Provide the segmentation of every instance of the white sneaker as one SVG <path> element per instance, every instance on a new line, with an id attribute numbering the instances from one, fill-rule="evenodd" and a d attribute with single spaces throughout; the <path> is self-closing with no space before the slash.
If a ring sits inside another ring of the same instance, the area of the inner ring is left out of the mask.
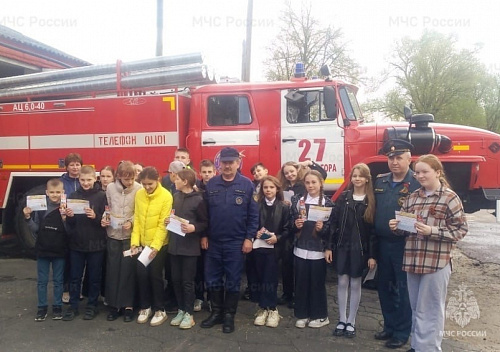
<path id="1" fill-rule="evenodd" d="M 327 317 L 323 319 L 316 319 L 309 322 L 308 326 L 311 328 L 320 328 L 324 326 L 329 324 L 330 323 L 328 317 Z"/>
<path id="2" fill-rule="evenodd" d="M 138 316 L 137 321 L 137 323 L 142 324 L 147 322 L 151 316 L 152 314 L 151 308 L 146 308 L 148 309 L 141 309 Z"/>
<path id="3" fill-rule="evenodd" d="M 305 328 L 307 324 L 309 321 L 309 319 L 307 318 L 303 319 L 298 319 L 295 324 L 295 327 L 300 328 Z"/>
<path id="4" fill-rule="evenodd" d="M 156 311 L 152 319 L 151 318 L 150 326 L 158 326 L 164 323 L 167 319 L 167 315 L 164 310 L 160 310 Z"/>
<path id="5" fill-rule="evenodd" d="M 260 308 L 259 309 L 255 315 L 256 317 L 254 321 L 254 325 L 259 326 L 263 326 L 266 324 L 266 320 L 268 316 L 268 310 Z"/>
<path id="6" fill-rule="evenodd" d="M 270 327 L 274 328 L 278 326 L 279 322 L 282 317 L 279 314 L 277 309 L 273 310 L 269 310 L 268 312 L 268 315 L 265 326 Z"/>
<path id="7" fill-rule="evenodd" d="M 179 326 L 181 323 L 184 317 L 185 312 L 179 309 L 177 315 L 171 320 L 170 325 L 173 326 Z"/>
<path id="8" fill-rule="evenodd" d="M 203 300 L 197 299 L 194 301 L 194 305 L 193 310 L 194 312 L 198 312 L 202 310 Z"/>
<path id="9" fill-rule="evenodd" d="M 182 321 L 179 326 L 180 329 L 189 329 L 195 325 L 195 323 L 192 315 L 188 313 L 185 313 L 183 317 Z"/>

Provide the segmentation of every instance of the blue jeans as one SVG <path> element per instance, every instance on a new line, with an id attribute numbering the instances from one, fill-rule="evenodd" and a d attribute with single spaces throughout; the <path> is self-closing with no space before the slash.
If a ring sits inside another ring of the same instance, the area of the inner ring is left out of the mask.
<path id="1" fill-rule="evenodd" d="M 73 309 L 78 309 L 78 306 L 84 270 L 88 271 L 89 275 L 89 285 L 87 306 L 96 307 L 98 302 L 98 297 L 100 293 L 102 266 L 104 255 L 104 251 L 92 252 L 83 252 L 70 250 L 71 270 L 70 295 L 70 304 Z"/>
<path id="2" fill-rule="evenodd" d="M 53 301 L 53 306 L 62 306 L 63 283 L 65 262 L 65 258 L 51 257 L 39 257 L 37 260 L 37 280 L 38 302 L 38 308 L 47 308 L 48 304 L 47 295 L 47 288 L 50 270 L 50 265 L 52 262 L 53 280 L 53 292 L 54 296 Z"/>

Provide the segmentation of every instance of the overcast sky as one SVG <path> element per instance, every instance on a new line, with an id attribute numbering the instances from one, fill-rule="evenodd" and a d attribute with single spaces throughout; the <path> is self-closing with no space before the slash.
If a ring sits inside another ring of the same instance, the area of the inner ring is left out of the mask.
<path id="1" fill-rule="evenodd" d="M 368 75 L 376 75 L 385 65 L 395 41 L 404 36 L 419 37 L 425 29 L 456 34 L 460 44 L 465 48 L 473 48 L 476 43 L 482 43 L 481 60 L 492 71 L 500 73 L 500 27 L 497 22 L 500 11 L 500 1 L 494 0 L 467 1 L 463 0 L 380 0 L 366 1 L 312 0 L 313 13 L 323 24 L 342 28 L 351 54 L 361 65 Z M 129 0 L 93 0 L 79 1 L 57 0 L 2 0 L 0 23 L 72 55 L 95 64 L 113 63 L 118 59 L 129 61 L 154 57 L 156 41 L 156 0 L 133 1 Z M 245 28 L 247 0 L 188 0 L 178 1 L 164 0 L 164 55 L 179 54 L 190 52 L 203 52 L 220 75 L 240 77 L 242 44 L 245 37 Z M 262 63 L 271 40 L 279 31 L 279 15 L 284 6 L 284 1 L 254 0 L 254 17 L 251 76 L 253 81 L 264 81 L 264 68 Z M 292 0 L 293 5 L 300 9 L 301 1 Z"/>

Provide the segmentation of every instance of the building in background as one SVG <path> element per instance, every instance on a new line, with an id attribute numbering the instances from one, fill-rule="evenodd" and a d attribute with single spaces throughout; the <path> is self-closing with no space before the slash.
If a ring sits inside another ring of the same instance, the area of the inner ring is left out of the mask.
<path id="1" fill-rule="evenodd" d="M 72 56 L 52 47 L 35 40 L 7 27 L 0 25 L 0 78 L 27 74 L 50 70 L 85 66 L 92 65 L 90 63 Z"/>

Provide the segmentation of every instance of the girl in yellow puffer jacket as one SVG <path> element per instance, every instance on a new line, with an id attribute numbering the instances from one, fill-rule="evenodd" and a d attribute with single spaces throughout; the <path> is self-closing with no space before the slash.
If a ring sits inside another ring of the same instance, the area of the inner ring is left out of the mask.
<path id="1" fill-rule="evenodd" d="M 151 263 L 146 267 L 139 261 L 137 261 L 137 280 L 139 287 L 139 296 L 140 312 L 137 321 L 139 323 L 146 323 L 153 314 L 150 325 L 157 326 L 163 323 L 168 319 L 164 309 L 163 296 L 164 291 L 162 270 L 164 265 L 168 236 L 164 222 L 166 217 L 170 215 L 173 201 L 172 195 L 160 185 L 158 171 L 153 167 L 146 167 L 139 175 L 139 180 L 144 188 L 136 192 L 135 203 L 134 226 L 131 238 L 131 251 L 133 255 L 137 254 L 139 246 L 150 247 L 152 251 L 149 257 Z"/>

